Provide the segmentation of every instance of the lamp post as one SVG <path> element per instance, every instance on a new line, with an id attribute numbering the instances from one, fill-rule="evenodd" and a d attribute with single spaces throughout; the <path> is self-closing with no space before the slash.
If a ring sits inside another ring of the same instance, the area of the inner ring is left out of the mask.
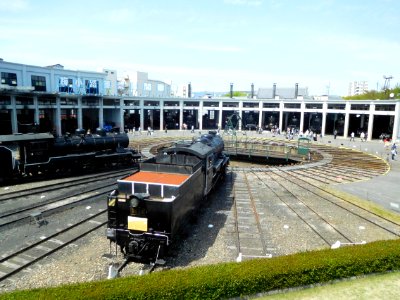
<path id="1" fill-rule="evenodd" d="M 233 98 L 233 83 L 230 83 L 230 98 Z"/>

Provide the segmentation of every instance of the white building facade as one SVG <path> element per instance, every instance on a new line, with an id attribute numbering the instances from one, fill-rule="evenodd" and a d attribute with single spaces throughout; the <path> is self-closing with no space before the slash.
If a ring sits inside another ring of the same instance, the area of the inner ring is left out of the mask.
<path id="1" fill-rule="evenodd" d="M 348 96 L 361 95 L 368 91 L 368 82 L 366 81 L 355 81 L 349 83 Z"/>
<path id="2" fill-rule="evenodd" d="M 29 132 L 31 124 L 41 132 L 52 132 L 57 135 L 72 133 L 77 129 L 94 130 L 99 127 L 110 127 L 120 131 L 144 130 L 150 127 L 155 130 L 167 130 L 193 127 L 198 130 L 224 129 L 231 125 L 238 130 L 246 130 L 257 127 L 267 130 L 278 129 L 282 132 L 290 128 L 303 132 L 309 130 L 325 135 L 337 132 L 337 136 L 348 137 L 353 131 L 357 136 L 363 131 L 369 140 L 379 137 L 383 134 L 399 139 L 400 99 L 349 101 L 328 96 L 322 97 L 311 97 L 296 85 L 292 90 L 280 90 L 274 86 L 271 92 L 265 90 L 256 97 L 235 99 L 226 97 L 186 98 L 171 97 L 167 85 L 160 81 L 149 81 L 145 74 L 140 75 L 135 85 L 141 95 L 121 95 L 105 82 L 115 80 L 116 74 L 111 74 L 112 70 L 101 72 L 89 72 L 64 70 L 62 66 L 38 67 L 11 63 L 0 61 L 1 82 L 0 89 L 0 134 L 7 134 Z"/>

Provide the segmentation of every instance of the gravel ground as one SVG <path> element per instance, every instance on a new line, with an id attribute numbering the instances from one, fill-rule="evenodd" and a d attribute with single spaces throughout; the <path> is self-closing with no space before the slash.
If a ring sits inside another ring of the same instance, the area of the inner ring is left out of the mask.
<path id="1" fill-rule="evenodd" d="M 165 268 L 187 268 L 195 266 L 234 261 L 237 256 L 237 248 L 235 242 L 232 207 L 233 201 L 229 175 L 226 182 L 214 191 L 208 201 L 201 210 L 196 221 L 188 229 L 188 234 L 173 246 Z M 41 261 L 22 274 L 17 275 L 0 283 L 0 292 L 21 289 L 55 286 L 69 283 L 93 281 L 107 278 L 109 264 L 113 262 L 121 263 L 123 259 L 120 252 L 117 257 L 110 255 L 110 244 L 105 235 L 105 228 L 101 228 L 82 239 Z M 316 240 L 311 233 L 293 214 L 288 211 L 282 203 L 277 202 L 271 204 L 262 219 L 263 230 L 270 233 L 269 240 L 278 255 L 283 255 L 321 248 L 321 243 Z M 34 229 L 34 226 L 24 225 L 7 232 L 7 239 L 3 241 L 4 233 L 0 232 L 2 236 L 2 248 L 5 244 L 9 251 L 16 247 L 18 238 L 18 232 L 28 232 L 32 235 L 41 233 L 45 235 L 57 227 L 83 216 L 89 205 L 75 208 L 48 218 L 49 224 L 39 229 Z M 265 206 L 262 202 L 268 199 L 271 203 L 271 194 L 264 188 L 257 186 L 257 180 L 252 180 L 254 191 L 260 209 Z M 143 265 L 131 263 L 121 272 L 121 276 L 138 275 Z M 364 240 L 369 241 L 380 239 L 378 235 L 362 229 Z M 105 207 L 105 201 L 100 201 L 96 204 L 90 204 L 92 210 L 97 210 Z M 359 228 L 359 223 L 355 222 L 352 227 Z M 154 271 L 159 271 L 164 268 L 160 267 Z M 345 225 L 350 226 L 349 219 Z M 115 251 L 115 246 L 111 249 Z"/>
<path id="2" fill-rule="evenodd" d="M 16 275 L 0 283 L 0 292 L 21 289 L 56 286 L 69 283 L 93 281 L 107 278 L 109 264 L 113 262 L 121 263 L 123 259 L 119 252 L 117 257 L 110 255 L 110 244 L 105 235 L 105 227 L 94 232 L 43 260 L 33 266 L 22 275 Z M 232 261 L 236 258 L 236 249 L 229 244 L 229 235 L 223 227 L 230 210 L 230 205 L 222 200 L 221 193 L 225 192 L 224 188 L 220 188 L 210 199 L 209 203 L 202 208 L 197 221 L 189 230 L 193 232 L 183 240 L 175 245 L 171 250 L 171 255 L 167 260 L 167 268 L 174 268 L 189 267 L 223 262 Z M 131 263 L 121 272 L 121 276 L 137 275 L 144 265 Z M 69 219 L 64 213 L 52 218 L 62 223 L 61 219 Z M 115 247 L 112 247 L 113 253 L 115 253 Z M 155 272 L 163 269 L 156 268 Z"/>

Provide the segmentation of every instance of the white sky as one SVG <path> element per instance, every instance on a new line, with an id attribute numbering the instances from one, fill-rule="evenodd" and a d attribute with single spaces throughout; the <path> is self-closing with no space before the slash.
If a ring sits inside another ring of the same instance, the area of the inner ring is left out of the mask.
<path id="1" fill-rule="evenodd" d="M 0 0 L 0 57 L 6 61 L 32 65 L 45 66 L 60 63 L 67 69 L 99 71 L 103 68 L 116 69 L 119 75 L 137 71 L 148 72 L 151 79 L 165 81 L 174 85 L 192 83 L 193 91 L 229 91 L 229 84 L 234 82 L 234 90 L 249 90 L 252 82 L 256 89 L 263 87 L 271 88 L 274 82 L 279 87 L 293 87 L 298 82 L 301 87 L 308 87 L 311 95 L 326 94 L 329 86 L 329 94 L 347 95 L 349 81 L 368 80 L 370 89 L 382 88 L 384 82 L 383 75 L 392 75 L 391 87 L 395 86 L 400 80 L 400 1 L 396 0 L 189 0 L 121 0 L 117 1 L 89 0 L 78 1 L 40 0 Z"/>

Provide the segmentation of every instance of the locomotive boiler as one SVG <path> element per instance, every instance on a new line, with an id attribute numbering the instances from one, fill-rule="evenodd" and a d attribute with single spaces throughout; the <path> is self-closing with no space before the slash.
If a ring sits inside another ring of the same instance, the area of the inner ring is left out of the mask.
<path id="1" fill-rule="evenodd" d="M 155 157 L 139 163 L 139 169 L 129 176 L 118 180 L 118 189 L 112 192 L 108 198 L 108 219 L 107 238 L 118 245 L 126 260 L 117 272 L 128 262 L 150 263 L 152 265 L 165 263 L 164 257 L 169 246 L 176 238 L 177 233 L 181 231 L 217 183 L 225 174 L 229 159 L 224 153 L 224 143 L 220 136 L 214 132 L 210 132 L 189 143 L 178 143 L 172 147 L 165 149 Z"/>
<path id="2" fill-rule="evenodd" d="M 94 134 L 85 134 L 83 130 L 77 130 L 75 135 L 67 135 L 60 137 L 55 137 L 49 133 L 36 133 L 5 135 L 0 136 L 0 181 L 2 181 L 16 177 L 32 176 L 49 173 L 61 172 L 75 168 L 83 169 L 97 166 L 112 162 L 126 162 L 138 160 L 140 155 L 137 151 L 126 148 L 130 142 L 126 133 L 106 133 L 100 129 Z"/>

